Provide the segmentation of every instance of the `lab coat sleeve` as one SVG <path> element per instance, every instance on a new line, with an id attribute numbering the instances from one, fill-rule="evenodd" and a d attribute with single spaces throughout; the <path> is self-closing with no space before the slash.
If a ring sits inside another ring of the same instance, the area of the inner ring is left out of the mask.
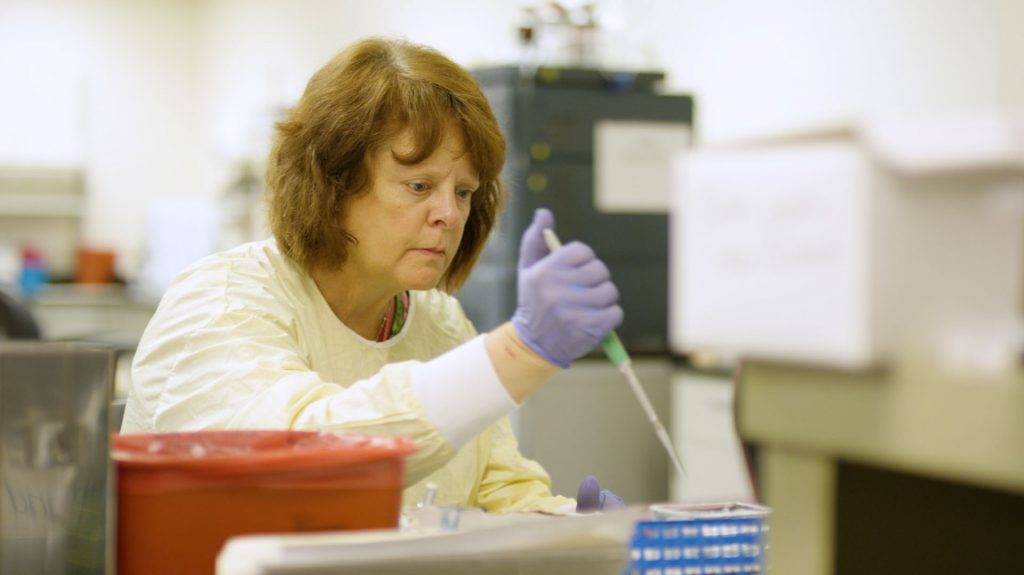
<path id="1" fill-rule="evenodd" d="M 406 460 L 406 482 L 410 485 L 450 461 L 460 446 L 446 439 L 443 430 L 456 442 L 471 437 L 516 406 L 506 392 L 477 394 L 482 403 L 461 412 L 470 421 L 459 421 L 460 412 L 447 412 L 448 420 L 439 427 L 414 390 L 417 380 L 430 380 L 433 387 L 445 387 L 452 393 L 461 393 L 481 377 L 463 369 L 441 377 L 438 370 L 447 370 L 451 364 L 479 364 L 486 351 L 479 339 L 472 340 L 429 362 L 408 361 L 388 364 L 371 377 L 343 386 L 323 379 L 309 364 L 285 316 L 233 307 L 213 313 L 202 307 L 202 315 L 185 305 L 169 307 L 174 315 L 165 314 L 147 331 L 133 367 L 133 385 L 123 431 L 168 431 L 206 429 L 332 429 L 411 438 L 418 450 Z M 432 393 L 445 395 L 439 388 Z"/>
<path id="2" fill-rule="evenodd" d="M 575 500 L 552 494 L 550 477 L 540 464 L 523 456 L 519 450 L 518 443 L 507 418 L 503 418 L 490 428 L 490 457 L 485 466 L 478 490 L 476 503 L 491 512 L 540 512 L 561 513 L 575 509 Z"/>

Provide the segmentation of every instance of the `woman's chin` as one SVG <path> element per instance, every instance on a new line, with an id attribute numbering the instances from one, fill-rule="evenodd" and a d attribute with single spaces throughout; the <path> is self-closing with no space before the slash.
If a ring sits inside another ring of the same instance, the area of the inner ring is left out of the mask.
<path id="1" fill-rule="evenodd" d="M 405 290 L 422 291 L 426 291 L 436 288 L 440 282 L 441 276 L 438 274 L 427 276 L 422 276 L 414 278 L 410 278 L 408 282 L 404 282 Z"/>

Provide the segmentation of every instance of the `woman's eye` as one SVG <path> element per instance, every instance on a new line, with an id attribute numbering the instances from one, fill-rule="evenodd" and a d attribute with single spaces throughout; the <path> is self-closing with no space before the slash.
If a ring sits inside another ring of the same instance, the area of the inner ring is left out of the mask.
<path id="1" fill-rule="evenodd" d="M 412 182 L 407 185 L 415 192 L 425 192 L 429 190 L 429 185 L 424 182 Z"/>
<path id="2" fill-rule="evenodd" d="M 474 191 L 475 190 L 470 190 L 466 189 L 468 190 L 461 190 L 457 192 L 458 197 L 461 199 L 466 200 L 470 199 Z"/>

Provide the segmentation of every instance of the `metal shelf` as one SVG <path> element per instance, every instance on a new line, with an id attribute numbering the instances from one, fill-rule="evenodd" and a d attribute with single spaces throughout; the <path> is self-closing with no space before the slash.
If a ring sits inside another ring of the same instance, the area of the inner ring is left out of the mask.
<path id="1" fill-rule="evenodd" d="M 69 194 L 51 194 L 43 193 L 30 195 L 23 193 L 17 194 L 0 194 L 0 218 L 15 217 L 50 217 L 73 218 L 81 217 L 83 210 L 83 198 L 79 196 L 73 196 Z"/>
<path id="2" fill-rule="evenodd" d="M 0 165 L 0 217 L 80 217 L 83 210 L 83 180 L 81 170 L 74 166 L 18 165 Z"/>
<path id="3" fill-rule="evenodd" d="M 68 278 L 73 274 L 76 264 L 75 248 L 79 245 L 86 200 L 83 172 L 79 166 L 71 164 L 46 164 L 24 165 L 0 164 L 0 248 L 7 250 L 29 246 L 41 253 L 51 273 L 51 278 Z"/>

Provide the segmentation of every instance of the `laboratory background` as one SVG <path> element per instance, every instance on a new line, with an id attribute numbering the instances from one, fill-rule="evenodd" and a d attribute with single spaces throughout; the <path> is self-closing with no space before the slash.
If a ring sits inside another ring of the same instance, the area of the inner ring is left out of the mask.
<path id="1" fill-rule="evenodd" d="M 625 319 L 618 331 L 638 379 L 686 468 L 679 472 L 625 378 L 599 350 L 563 371 L 512 415 L 521 450 L 551 473 L 554 492 L 574 495 L 580 478 L 591 473 L 629 504 L 751 504 L 768 509 L 768 571 L 776 573 L 1020 572 L 1013 550 L 1024 535 L 1024 6 L 1021 0 L 773 0 L 602 0 L 553 3 L 516 0 L 300 0 L 0 0 L 0 574 L 42 561 L 40 573 L 101 573 L 114 536 L 107 432 L 119 428 L 134 349 L 164 290 L 181 268 L 205 255 L 265 236 L 263 178 L 273 125 L 298 98 L 311 74 L 346 45 L 366 36 L 400 37 L 436 48 L 476 75 L 509 141 L 504 178 L 511 193 L 509 210 L 458 298 L 480 331 L 493 328 L 514 311 L 517 240 L 537 206 L 555 211 L 562 241 L 583 239 L 606 261 L 621 292 Z M 97 571 L 67 568 L 91 544 Z"/>

